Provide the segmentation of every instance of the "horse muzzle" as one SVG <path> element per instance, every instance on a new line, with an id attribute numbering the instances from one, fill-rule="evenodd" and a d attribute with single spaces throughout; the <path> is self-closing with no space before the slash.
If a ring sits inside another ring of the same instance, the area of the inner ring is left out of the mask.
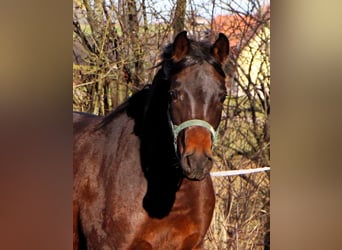
<path id="1" fill-rule="evenodd" d="M 205 127 L 190 127 L 184 130 L 184 140 L 180 147 L 181 163 L 184 175 L 188 178 L 192 180 L 201 180 L 205 178 L 209 173 L 213 165 L 212 146 L 212 139 L 211 134 Z"/>
<path id="2" fill-rule="evenodd" d="M 193 153 L 191 154 L 187 154 L 183 155 L 181 159 L 181 163 L 183 171 L 183 173 L 188 179 L 195 180 L 203 180 L 209 173 L 213 165 L 213 160 L 211 156 L 204 154 L 197 153 Z"/>

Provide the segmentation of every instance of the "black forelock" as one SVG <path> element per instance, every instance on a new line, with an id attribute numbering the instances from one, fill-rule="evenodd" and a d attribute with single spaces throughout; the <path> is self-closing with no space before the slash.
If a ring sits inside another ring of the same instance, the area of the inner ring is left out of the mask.
<path id="1" fill-rule="evenodd" d="M 190 48 L 188 53 L 183 59 L 176 63 L 172 58 L 173 48 L 173 44 L 171 43 L 165 47 L 161 56 L 162 60 L 161 66 L 162 65 L 166 74 L 166 75 L 179 73 L 183 69 L 192 65 L 197 64 L 201 64 L 205 61 L 212 65 L 218 73 L 225 77 L 225 73 L 222 69 L 221 63 L 217 61 L 211 52 L 211 44 L 207 42 L 203 41 L 196 41 L 190 39 Z"/>

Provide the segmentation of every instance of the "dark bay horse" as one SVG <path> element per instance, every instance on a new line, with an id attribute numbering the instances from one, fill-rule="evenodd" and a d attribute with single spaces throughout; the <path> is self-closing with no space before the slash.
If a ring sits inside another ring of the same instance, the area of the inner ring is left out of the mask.
<path id="1" fill-rule="evenodd" d="M 73 215 L 74 249 L 202 249 L 204 237 L 211 222 L 215 201 L 213 186 L 209 173 L 213 165 L 212 147 L 215 138 L 215 134 L 221 118 L 222 104 L 226 96 L 225 77 L 222 66 L 229 53 L 229 42 L 225 35 L 220 34 L 213 44 L 190 40 L 185 31 L 178 34 L 173 42 L 164 49 L 160 68 L 151 85 L 136 93 L 109 115 L 103 118 L 87 114 L 74 113 L 74 154 Z"/>

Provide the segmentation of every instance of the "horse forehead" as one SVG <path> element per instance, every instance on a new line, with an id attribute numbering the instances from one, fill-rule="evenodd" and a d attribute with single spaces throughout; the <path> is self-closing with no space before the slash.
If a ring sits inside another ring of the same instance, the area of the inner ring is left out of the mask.
<path id="1" fill-rule="evenodd" d="M 217 85 L 224 81 L 224 78 L 217 72 L 216 71 L 213 66 L 206 62 L 204 62 L 204 63 L 192 65 L 184 69 L 176 76 L 176 80 L 182 83 L 184 87 L 213 87 L 213 85 Z M 212 89 L 214 88 L 209 88 Z"/>

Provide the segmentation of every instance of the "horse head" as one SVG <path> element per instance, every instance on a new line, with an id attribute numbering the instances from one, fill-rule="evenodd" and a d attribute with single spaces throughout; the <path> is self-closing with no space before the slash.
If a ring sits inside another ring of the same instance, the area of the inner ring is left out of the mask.
<path id="1" fill-rule="evenodd" d="M 187 35 L 185 30 L 177 35 L 173 43 L 165 49 L 164 54 L 163 73 L 170 85 L 169 89 L 168 116 L 174 139 L 175 150 L 180 160 L 183 173 L 187 178 L 194 180 L 202 180 L 211 170 L 213 163 L 213 156 L 212 149 L 216 136 L 216 131 L 220 122 L 223 105 L 226 95 L 225 78 L 225 74 L 222 69 L 222 65 L 228 57 L 229 51 L 229 42 L 226 36 L 220 33 L 216 41 L 212 44 L 190 40 Z"/>

